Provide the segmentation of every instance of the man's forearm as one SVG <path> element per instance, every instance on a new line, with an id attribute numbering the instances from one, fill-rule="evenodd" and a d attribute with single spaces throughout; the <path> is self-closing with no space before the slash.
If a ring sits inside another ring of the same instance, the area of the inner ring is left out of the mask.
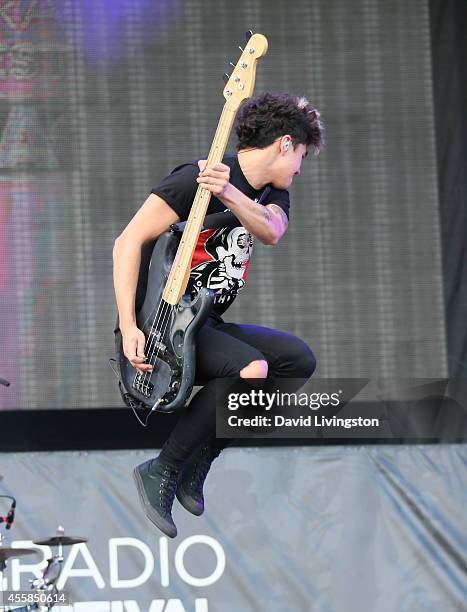
<path id="1" fill-rule="evenodd" d="M 230 183 L 222 196 L 217 196 L 232 212 L 249 232 L 255 236 L 264 244 L 275 244 L 277 240 L 277 229 L 275 225 L 273 217 L 268 209 L 262 205 L 249 198 Z"/>
<path id="2" fill-rule="evenodd" d="M 124 239 L 117 239 L 113 251 L 113 270 L 114 288 L 119 316 L 120 330 L 133 325 L 136 323 L 135 310 L 135 302 L 136 290 L 141 260 L 141 246 Z"/>

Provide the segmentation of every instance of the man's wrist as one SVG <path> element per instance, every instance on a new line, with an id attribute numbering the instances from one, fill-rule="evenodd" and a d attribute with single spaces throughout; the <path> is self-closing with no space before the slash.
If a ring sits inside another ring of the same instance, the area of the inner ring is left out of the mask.
<path id="1" fill-rule="evenodd" d="M 238 202 L 238 194 L 245 195 L 229 182 L 224 190 L 223 194 L 217 198 L 225 205 L 230 208 L 231 204 L 235 206 Z"/>
<path id="2" fill-rule="evenodd" d="M 136 322 L 135 318 L 131 318 L 129 319 L 127 318 L 123 320 L 120 320 L 119 326 L 122 333 L 123 333 L 128 329 L 132 328 L 136 326 Z"/>

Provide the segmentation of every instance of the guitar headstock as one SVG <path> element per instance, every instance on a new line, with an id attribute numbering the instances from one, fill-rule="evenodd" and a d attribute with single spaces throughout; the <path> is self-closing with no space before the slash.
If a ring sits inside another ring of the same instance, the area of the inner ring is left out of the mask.
<path id="1" fill-rule="evenodd" d="M 261 34 L 253 34 L 247 41 L 246 45 L 225 86 L 223 94 L 229 108 L 237 110 L 243 101 L 251 96 L 254 88 L 256 68 L 257 61 L 266 54 L 268 47 L 268 42 L 265 36 Z"/>

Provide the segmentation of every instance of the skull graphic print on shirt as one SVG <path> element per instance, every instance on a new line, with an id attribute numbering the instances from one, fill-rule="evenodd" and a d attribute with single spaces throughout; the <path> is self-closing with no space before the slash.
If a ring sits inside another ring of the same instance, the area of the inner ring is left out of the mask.
<path id="1" fill-rule="evenodd" d="M 207 287 L 215 292 L 214 310 L 221 314 L 232 302 L 245 284 L 247 275 L 250 258 L 253 247 L 253 236 L 242 226 L 232 227 L 223 227 L 216 230 L 212 229 L 205 230 L 200 233 L 191 264 L 191 271 L 187 290 L 193 297 L 201 287 Z"/>

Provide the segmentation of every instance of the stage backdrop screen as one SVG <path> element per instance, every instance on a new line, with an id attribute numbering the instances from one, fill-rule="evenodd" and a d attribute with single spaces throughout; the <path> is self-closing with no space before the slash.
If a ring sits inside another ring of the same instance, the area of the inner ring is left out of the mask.
<path id="1" fill-rule="evenodd" d="M 284 91 L 306 95 L 321 111 L 328 143 L 319 157 L 306 160 L 291 189 L 290 230 L 275 248 L 255 244 L 248 284 L 224 318 L 288 330 L 308 342 L 317 356 L 319 377 L 446 376 L 446 358 L 440 253 L 428 4 L 427 0 L 301 0 L 239 0 L 234 3 L 194 0 L 39 0 L 17 3 L 0 0 L 0 376 L 11 381 L 10 388 L 0 387 L 1 409 L 108 407 L 121 405 L 108 360 L 113 354 L 113 333 L 116 311 L 112 278 L 112 243 L 157 183 L 178 164 L 206 156 L 224 102 L 222 74 L 237 61 L 247 28 L 267 35 L 270 51 L 258 65 L 255 92 Z"/>

